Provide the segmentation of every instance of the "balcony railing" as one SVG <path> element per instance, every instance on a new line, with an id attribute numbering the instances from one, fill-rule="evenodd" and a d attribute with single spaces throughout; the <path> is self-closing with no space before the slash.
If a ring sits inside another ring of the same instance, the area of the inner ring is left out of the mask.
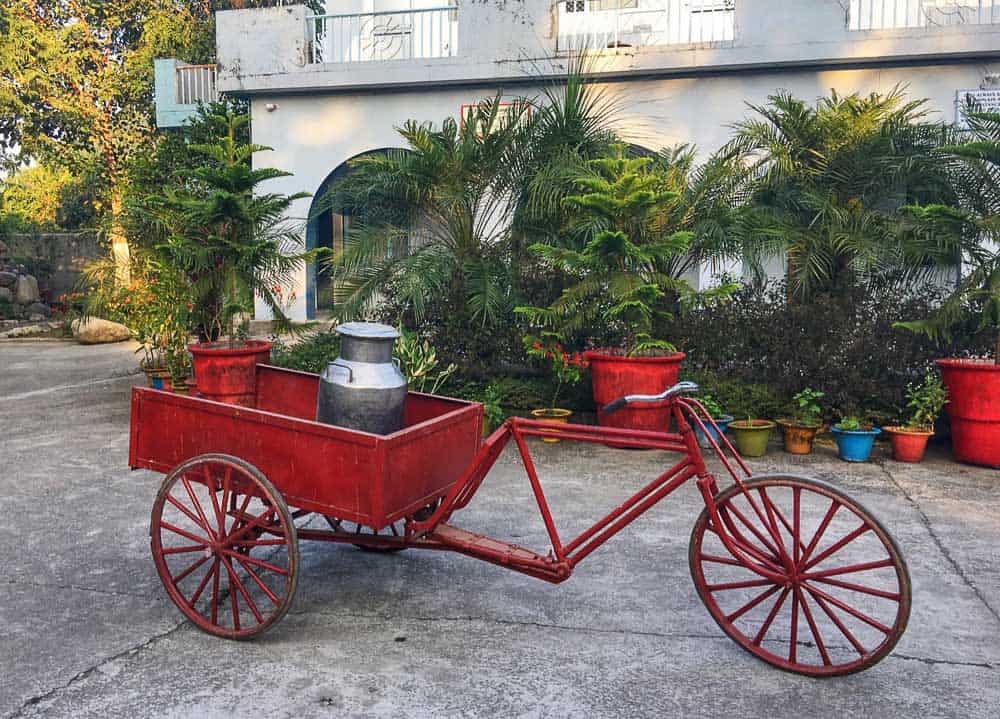
<path id="1" fill-rule="evenodd" d="M 312 63 L 342 63 L 439 58 L 456 56 L 458 47 L 458 6 L 446 6 L 433 8 L 346 14 L 329 14 L 307 18 Z"/>
<path id="2" fill-rule="evenodd" d="M 733 42 L 735 34 L 735 0 L 559 0 L 559 28 L 557 46 L 560 52 L 657 45 L 723 43 Z"/>
<path id="3" fill-rule="evenodd" d="M 218 93 L 216 87 L 216 79 L 217 65 L 211 64 L 209 65 L 177 65 L 176 70 L 176 102 L 180 105 L 192 105 L 201 102 L 207 103 L 218 100 Z"/>
<path id="4" fill-rule="evenodd" d="M 850 0 L 848 26 L 850 30 L 875 30 L 886 29 L 936 27 L 1000 23 L 1000 0 Z"/>

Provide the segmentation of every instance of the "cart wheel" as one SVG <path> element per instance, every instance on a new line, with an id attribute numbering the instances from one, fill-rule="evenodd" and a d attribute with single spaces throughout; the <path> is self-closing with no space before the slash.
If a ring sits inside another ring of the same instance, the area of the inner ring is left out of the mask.
<path id="1" fill-rule="evenodd" d="M 266 630 L 282 618 L 289 608 L 296 590 L 299 556 L 295 527 L 283 498 L 259 470 L 242 460 L 225 454 L 200 455 L 175 467 L 164 480 L 153 507 L 151 521 L 151 548 L 156 568 L 170 598 L 191 621 L 210 634 L 233 639 L 249 639 Z"/>
<path id="2" fill-rule="evenodd" d="M 866 509 L 830 485 L 816 480 L 791 476 L 764 476 L 745 482 L 746 494 L 735 484 L 715 497 L 720 517 L 728 535 L 734 539 L 743 557 L 736 557 L 724 546 L 705 508 L 694 526 L 689 549 L 690 570 L 698 593 L 718 625 L 743 648 L 768 663 L 791 672 L 813 676 L 845 675 L 869 668 L 887 656 L 905 631 L 911 607 L 911 584 L 906 565 L 892 536 Z M 767 578 L 747 565 L 751 562 L 781 575 L 782 581 Z"/>
<path id="3" fill-rule="evenodd" d="M 331 516 L 323 515 L 330 527 L 337 531 L 352 531 L 357 534 L 362 534 L 376 537 L 379 533 L 365 526 L 352 523 L 353 529 L 344 526 L 345 522 Z M 377 546 L 358 543 L 353 545 L 362 551 L 381 554 L 391 554 L 403 551 L 408 547 L 395 547 Z M 436 500 L 413 514 L 412 518 L 418 521 L 422 521 L 430 517 L 437 508 L 441 500 Z M 384 536 L 400 537 L 399 530 L 392 524 L 389 529 L 389 534 Z"/>

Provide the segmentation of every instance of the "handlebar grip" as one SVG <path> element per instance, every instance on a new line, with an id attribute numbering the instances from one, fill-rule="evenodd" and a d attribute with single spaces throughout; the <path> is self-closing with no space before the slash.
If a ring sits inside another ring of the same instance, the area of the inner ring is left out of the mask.
<path id="1" fill-rule="evenodd" d="M 628 403 L 626 397 L 621 397 L 606 405 L 602 409 L 603 414 L 609 414 L 614 412 L 624 407 Z"/>

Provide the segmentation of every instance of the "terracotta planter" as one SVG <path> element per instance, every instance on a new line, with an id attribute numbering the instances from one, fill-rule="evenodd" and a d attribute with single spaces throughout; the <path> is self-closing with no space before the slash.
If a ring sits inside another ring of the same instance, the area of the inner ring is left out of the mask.
<path id="1" fill-rule="evenodd" d="M 566 424 L 572 414 L 572 411 L 558 408 L 546 408 L 531 410 L 532 417 L 541 421 L 554 424 Z M 553 437 L 542 437 L 542 441 L 546 443 L 559 443 L 560 439 Z"/>
<path id="2" fill-rule="evenodd" d="M 776 423 L 766 420 L 741 420 L 730 423 L 729 430 L 733 434 L 736 447 L 743 457 L 759 457 L 765 455 L 772 430 Z"/>
<path id="3" fill-rule="evenodd" d="M 816 436 L 822 429 L 822 425 L 811 426 L 802 424 L 794 420 L 779 420 L 778 424 L 783 428 L 783 438 L 784 450 L 789 453 L 799 455 L 807 455 L 811 453 Z"/>
<path id="4" fill-rule="evenodd" d="M 269 363 L 272 343 L 258 340 L 248 340 L 232 348 L 225 342 L 192 344 L 187 347 L 193 358 L 194 370 L 198 391 L 204 398 L 229 404 L 254 406 L 256 394 L 256 365 Z"/>
<path id="5" fill-rule="evenodd" d="M 955 359 L 946 359 L 936 361 L 941 370 L 943 383 L 948 391 L 949 403 L 946 407 L 951 423 L 953 454 L 958 461 L 991 467 L 1000 468 L 1000 366 L 987 361 Z"/>
<path id="6" fill-rule="evenodd" d="M 931 431 L 923 431 L 901 427 L 883 427 L 884 431 L 889 434 L 894 459 L 901 462 L 918 463 L 923 460 L 928 440 L 935 433 Z"/>
<path id="7" fill-rule="evenodd" d="M 600 408 L 623 396 L 633 394 L 658 394 L 678 382 L 680 365 L 686 355 L 679 352 L 665 357 L 627 357 L 613 354 L 607 351 L 593 350 L 583 354 L 591 369 L 593 399 L 598 408 L 597 415 L 598 423 L 603 426 L 660 432 L 667 432 L 670 421 L 669 402 L 628 406 L 606 416 Z"/>

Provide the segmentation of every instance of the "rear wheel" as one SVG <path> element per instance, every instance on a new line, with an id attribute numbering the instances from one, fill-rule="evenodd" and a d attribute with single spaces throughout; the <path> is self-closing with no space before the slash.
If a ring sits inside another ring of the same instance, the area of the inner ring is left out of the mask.
<path id="1" fill-rule="evenodd" d="M 284 499 L 257 468 L 232 456 L 214 454 L 196 457 L 175 467 L 165 478 L 154 504 L 151 519 L 151 551 L 166 592 L 182 612 L 204 632 L 232 639 L 248 639 L 270 628 L 288 612 L 296 589 L 299 558 L 295 528 Z"/>
<path id="2" fill-rule="evenodd" d="M 734 484 L 715 497 L 722 526 L 739 551 L 734 555 L 723 543 L 707 509 L 703 511 L 693 529 L 689 551 L 691 573 L 699 595 L 718 625 L 745 650 L 773 665 L 792 672 L 813 676 L 847 675 L 871 667 L 891 652 L 906 628 L 911 606 L 911 583 L 903 557 L 889 532 L 862 506 L 825 482 L 792 476 L 763 476 L 745 482 L 746 493 Z"/>

